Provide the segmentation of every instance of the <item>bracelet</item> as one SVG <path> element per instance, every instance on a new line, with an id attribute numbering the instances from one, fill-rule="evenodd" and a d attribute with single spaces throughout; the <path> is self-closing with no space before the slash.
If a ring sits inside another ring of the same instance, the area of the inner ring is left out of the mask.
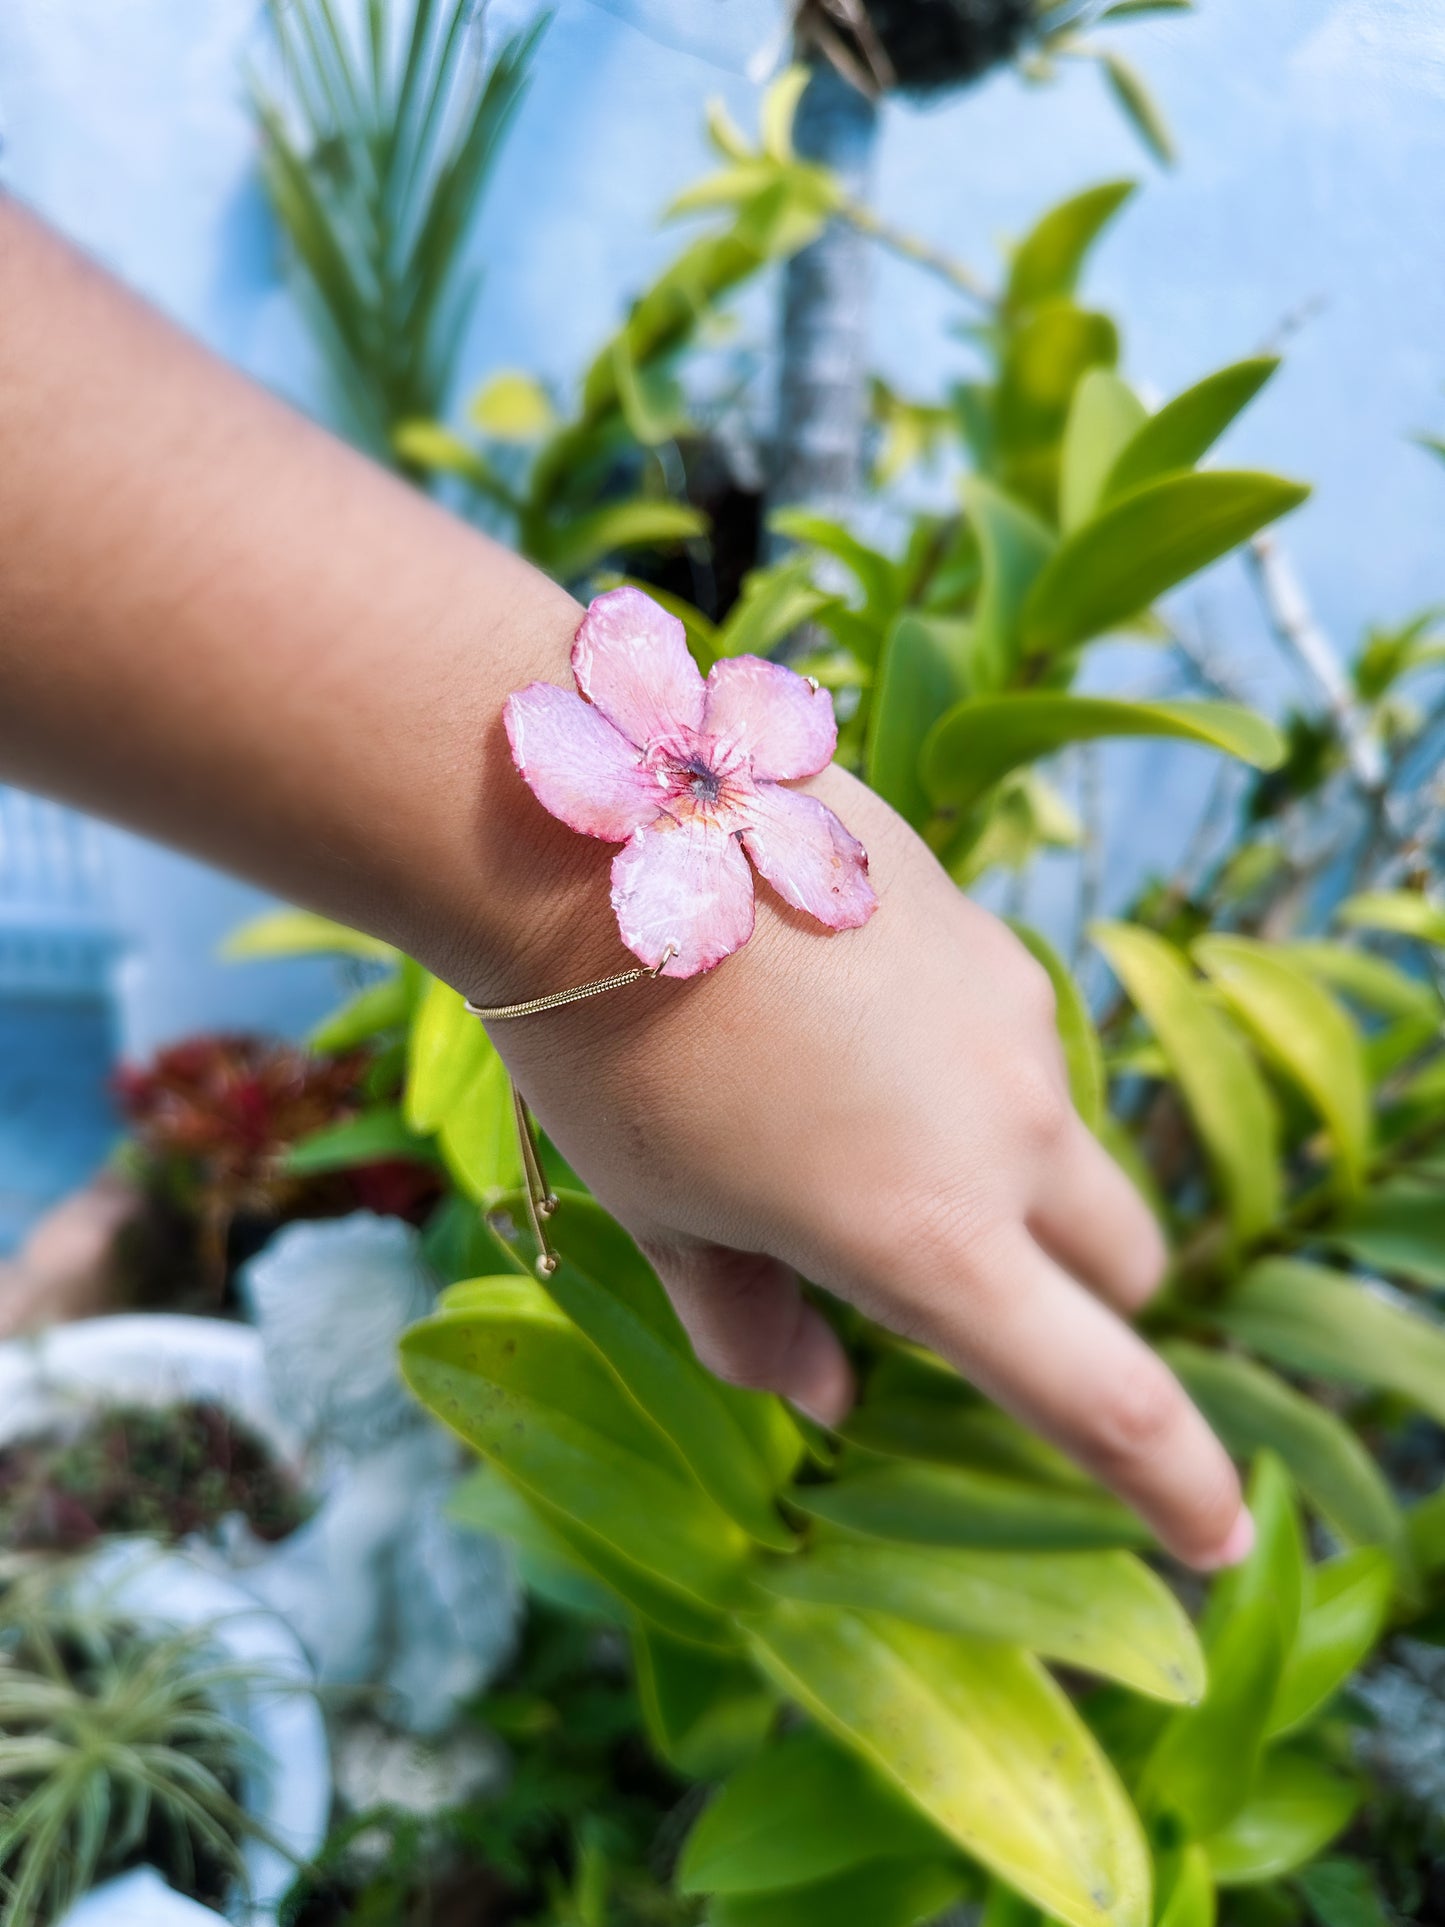
<path id="1" fill-rule="evenodd" d="M 524 1193 L 530 1227 L 539 1250 L 534 1269 L 544 1281 L 555 1273 L 560 1259 L 548 1240 L 545 1227 L 559 1202 L 547 1185 L 543 1169 L 535 1122 L 517 1084 L 508 1077 L 524 1177 Z M 669 944 L 659 964 L 651 968 L 638 967 L 560 991 L 504 1005 L 482 1006 L 467 998 L 464 1006 L 467 1013 L 486 1023 L 541 1014 L 621 988 L 644 979 L 656 979 L 674 952 Z"/>
<path id="2" fill-rule="evenodd" d="M 638 967 L 555 992 L 499 1006 L 465 1005 L 485 1023 L 538 1015 L 657 976 L 688 977 L 710 970 L 749 941 L 754 927 L 755 872 L 789 904 L 834 931 L 862 926 L 878 907 L 863 847 L 820 799 L 787 786 L 824 770 L 835 752 L 838 732 L 831 700 L 814 679 L 755 656 L 722 657 L 704 678 L 690 655 L 683 625 L 638 588 L 628 584 L 593 599 L 577 631 L 570 657 L 576 692 L 538 681 L 508 696 L 503 716 L 514 765 L 543 808 L 578 832 L 620 846 L 611 868 L 611 901 L 623 942 L 639 961 Z M 557 1201 L 545 1186 L 534 1123 L 515 1083 L 512 1092 L 539 1276 L 549 1278 L 559 1262 L 544 1233 Z"/>

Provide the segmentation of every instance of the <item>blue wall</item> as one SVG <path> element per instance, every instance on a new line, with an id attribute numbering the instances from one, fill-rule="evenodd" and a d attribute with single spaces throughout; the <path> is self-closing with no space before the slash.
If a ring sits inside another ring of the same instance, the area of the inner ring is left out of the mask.
<path id="1" fill-rule="evenodd" d="M 1286 314 L 1320 304 L 1289 347 L 1289 366 L 1233 435 L 1227 453 L 1314 479 L 1318 492 L 1287 533 L 1323 620 L 1348 645 L 1369 616 L 1394 617 L 1445 593 L 1445 477 L 1401 438 L 1418 425 L 1445 426 L 1445 276 L 1445 10 L 1420 0 L 1202 0 L 1197 17 L 1148 21 L 1116 39 L 1150 78 L 1180 138 L 1183 167 L 1162 177 L 1145 162 L 1092 72 L 1079 67 L 1045 93 L 1006 76 L 936 110 L 889 109 L 881 157 L 883 212 L 987 268 L 996 242 L 1062 193 L 1090 180 L 1137 172 L 1148 186 L 1100 250 L 1093 290 L 1126 317 L 1129 371 L 1161 395 L 1273 336 Z M 315 389 L 304 342 L 279 282 L 275 246 L 256 187 L 238 74 L 255 25 L 256 0 L 5 0 L 0 10 L 0 103 L 9 183 L 227 355 L 304 400 Z M 630 292 L 676 242 L 653 227 L 660 204 L 701 166 L 700 107 L 716 91 L 748 122 L 755 92 L 739 69 L 775 21 L 764 0 L 560 0 L 531 93 L 475 242 L 489 270 L 469 352 L 471 371 L 518 363 L 565 382 Z M 129 948 L 122 986 L 123 1035 L 135 1049 L 203 1023 L 298 1025 L 326 1005 L 330 974 L 316 967 L 218 967 L 214 942 L 258 901 L 251 892 L 124 836 L 109 840 L 115 897 Z M 922 393 L 940 385 L 965 356 L 943 327 L 953 312 L 945 292 L 896 263 L 879 263 L 875 304 L 878 365 L 902 387 Z M 1115 820 L 1130 823 L 1140 862 L 1173 837 L 1202 780 L 1187 755 L 1165 766 L 1135 754 L 1120 761 Z M 1228 568 L 1186 596 L 1185 612 L 1233 650 L 1262 696 L 1281 688 L 1251 604 Z M 493 7 L 499 25 L 526 16 L 520 0 Z M 671 46 L 635 30 L 627 17 L 647 19 Z M 1153 673 L 1136 662 L 1120 672 L 1137 683 Z M 1141 838 L 1138 785 L 1151 796 Z"/>

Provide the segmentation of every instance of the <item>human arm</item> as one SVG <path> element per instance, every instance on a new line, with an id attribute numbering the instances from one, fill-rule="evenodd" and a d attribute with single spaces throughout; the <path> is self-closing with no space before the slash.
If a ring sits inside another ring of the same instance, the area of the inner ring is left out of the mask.
<path id="1" fill-rule="evenodd" d="M 483 1003 L 554 989 L 625 965 L 608 905 L 609 846 L 571 834 L 541 808 L 514 771 L 500 720 L 507 693 L 534 679 L 564 685 L 579 607 L 553 583 L 223 369 L 12 206 L 0 204 L 0 767 L 9 778 L 124 821 L 396 943 Z M 653 1258 L 708 1364 L 838 1418 L 850 1394 L 842 1350 L 796 1283 L 804 1275 L 934 1348 L 1135 1503 L 1179 1555 L 1203 1565 L 1243 1551 L 1248 1528 L 1231 1464 L 1167 1370 L 1122 1321 L 1158 1284 L 1164 1249 L 1148 1212 L 1070 1108 L 1044 975 L 1003 927 L 961 896 L 907 826 L 844 772 L 831 768 L 807 783 L 867 846 L 881 908 L 863 928 L 829 936 L 760 888 L 754 940 L 716 971 L 502 1026 L 495 1038 L 558 1146 Z"/>

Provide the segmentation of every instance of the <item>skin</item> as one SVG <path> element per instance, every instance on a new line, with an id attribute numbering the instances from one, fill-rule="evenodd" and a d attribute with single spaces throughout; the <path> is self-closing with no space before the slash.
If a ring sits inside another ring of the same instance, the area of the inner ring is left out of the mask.
<path id="1" fill-rule="evenodd" d="M 0 767 L 6 779 L 123 821 L 400 946 L 480 1002 L 502 1002 L 626 967 L 607 899 L 611 847 L 572 834 L 543 811 L 512 768 L 499 718 L 505 695 L 535 677 L 565 684 L 579 606 L 548 580 L 217 364 L 12 204 L 0 203 Z M 703 978 L 650 984 L 493 1031 L 498 1045 L 558 1146 L 655 1262 L 706 1363 L 729 1379 L 777 1390 L 828 1422 L 845 1413 L 853 1391 L 841 1346 L 796 1283 L 800 1273 L 934 1349 L 1134 1504 L 1173 1552 L 1200 1568 L 1242 1557 L 1252 1533 L 1231 1462 L 1170 1373 L 1124 1322 L 1160 1283 L 1166 1252 L 1149 1211 L 1070 1108 L 1046 976 L 1003 926 L 960 895 L 913 832 L 847 773 L 830 768 L 808 784 L 867 846 L 881 908 L 862 930 L 830 935 L 759 886 L 757 931 L 746 949 Z"/>

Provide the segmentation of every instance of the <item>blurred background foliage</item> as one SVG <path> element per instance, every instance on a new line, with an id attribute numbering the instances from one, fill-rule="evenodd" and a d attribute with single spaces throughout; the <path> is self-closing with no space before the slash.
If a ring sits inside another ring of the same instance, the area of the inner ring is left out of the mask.
<path id="1" fill-rule="evenodd" d="M 1097 183 L 1043 213 L 989 274 L 875 220 L 846 165 L 878 92 L 957 83 L 1002 56 L 1042 81 L 1061 59 L 1093 58 L 1157 161 L 1171 157 L 1165 120 L 1116 44 L 1159 0 L 1101 9 L 807 4 L 794 23 L 799 60 L 764 92 L 756 132 L 709 113 L 718 166 L 667 210 L 691 234 L 563 395 L 516 367 L 476 375 L 460 421 L 448 409 L 469 283 L 460 246 L 539 30 L 481 56 L 462 0 L 373 0 L 357 37 L 320 0 L 276 9 L 279 68 L 256 92 L 269 187 L 350 433 L 581 594 L 637 580 L 682 619 L 701 665 L 743 651 L 789 658 L 833 691 L 844 760 L 922 832 L 956 879 L 1018 910 L 1040 857 L 1063 852 L 1074 880 L 1065 928 L 1019 931 L 1051 973 L 1077 1106 L 1154 1201 L 1172 1241 L 1171 1280 L 1146 1325 L 1249 1474 L 1260 1539 L 1247 1565 L 1204 1588 L 1168 1564 L 1129 1514 L 934 1359 L 836 1306 L 864 1391 L 840 1436 L 821 1435 L 772 1398 L 719 1385 L 699 1368 L 654 1275 L 550 1151 L 560 1268 L 533 1275 L 505 1070 L 455 992 L 351 933 L 284 911 L 238 933 L 235 955 L 351 955 L 361 987 L 311 1041 L 319 1053 L 368 1053 L 366 1099 L 285 1153 L 295 1178 L 400 1160 L 446 1187 L 425 1236 L 449 1292 L 403 1347 L 412 1389 L 482 1455 L 458 1515 L 512 1540 L 534 1595 L 627 1641 L 646 1734 L 681 1793 L 648 1848 L 576 1846 L 569 1895 L 537 1919 L 630 1920 L 627 1864 L 651 1853 L 652 1905 L 727 1927 L 902 1927 L 977 1902 L 985 1923 L 1185 1927 L 1313 1920 L 1330 1927 L 1439 1917 L 1424 1821 L 1401 1852 L 1395 1794 L 1371 1776 L 1366 1668 L 1401 1634 L 1428 1644 L 1445 1626 L 1445 1507 L 1435 1487 L 1445 1406 L 1445 1069 L 1438 878 L 1441 613 L 1392 611 L 1340 668 L 1272 528 L 1307 492 L 1298 481 L 1210 465 L 1213 445 L 1274 372 L 1270 354 L 1230 364 L 1153 408 L 1126 376 L 1118 321 L 1086 297 L 1089 251 L 1136 189 Z M 1229 759 L 1212 808 L 1122 916 L 1100 922 L 1099 740 L 1174 737 Z M 891 247 L 955 288 L 974 371 L 944 395 L 909 396 L 867 376 L 866 325 L 846 265 L 855 245 Z M 1239 700 L 1232 666 L 1179 629 L 1169 591 L 1238 550 L 1280 646 L 1318 693 L 1300 712 L 1269 720 Z M 782 446 L 748 448 L 748 419 L 695 376 L 745 283 L 782 278 L 779 424 L 827 454 L 810 473 Z M 1174 658 L 1188 695 L 1147 701 L 1078 686 L 1104 638 Z M 919 512 L 905 485 L 921 463 L 956 479 L 955 507 Z M 845 340 L 864 355 L 828 393 L 815 382 L 818 343 Z M 958 31 L 933 69 L 908 34 L 932 18 Z"/>

